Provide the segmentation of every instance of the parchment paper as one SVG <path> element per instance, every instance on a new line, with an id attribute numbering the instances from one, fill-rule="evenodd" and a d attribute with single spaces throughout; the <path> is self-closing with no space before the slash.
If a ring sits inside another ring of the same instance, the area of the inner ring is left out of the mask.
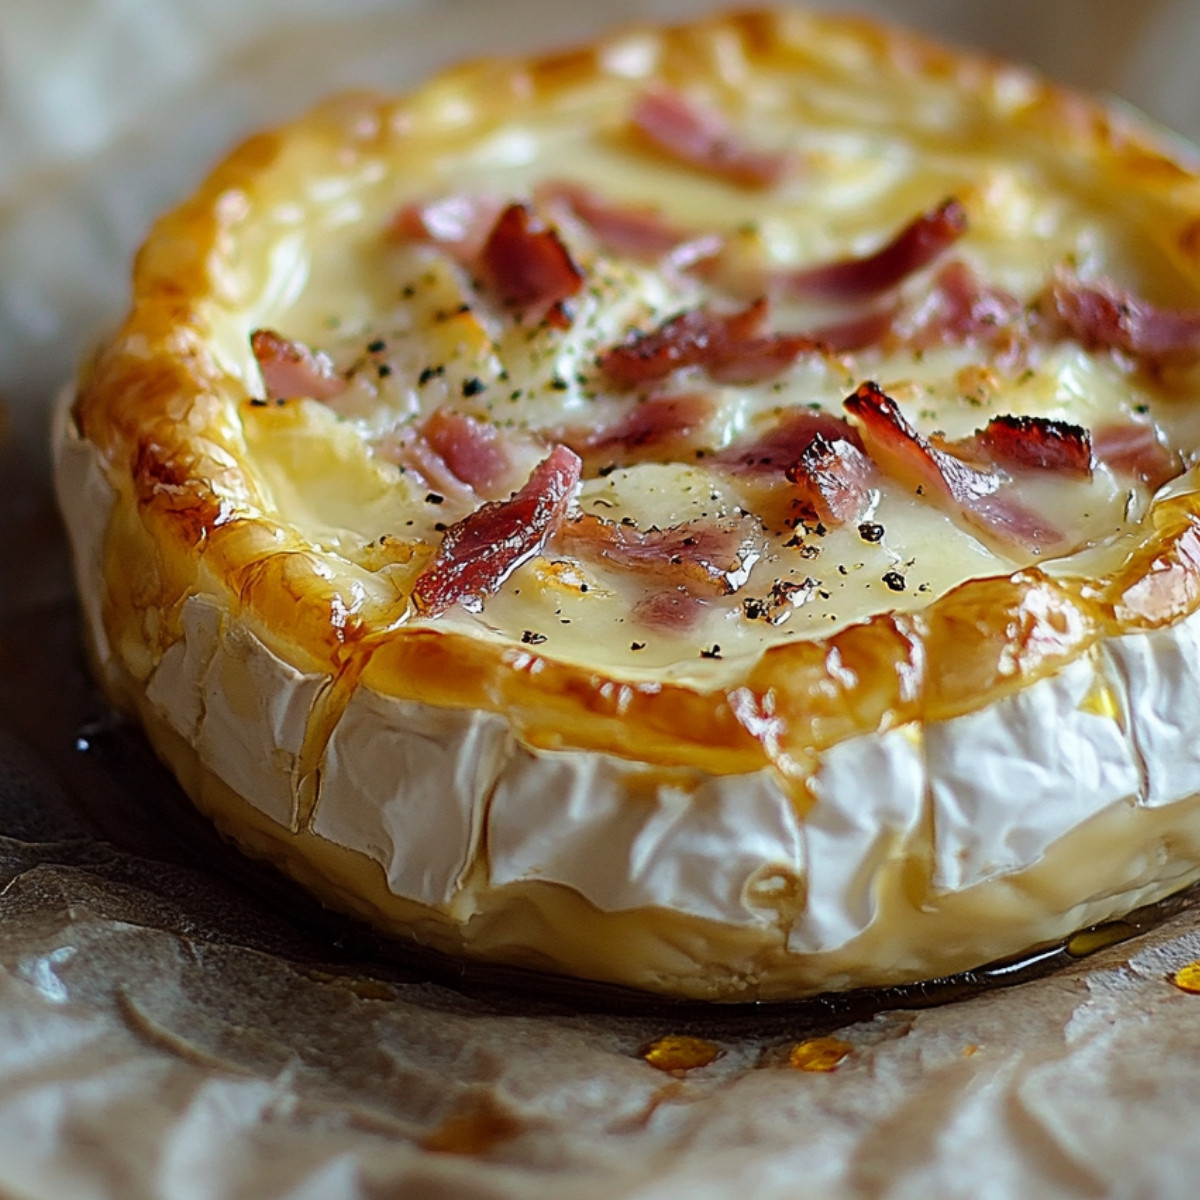
<path id="1" fill-rule="evenodd" d="M 541 984 L 454 978 L 444 964 L 399 960 L 367 931 L 324 913 L 289 886 L 244 864 L 192 813 L 133 732 L 113 722 L 85 676 L 61 538 L 45 485 L 49 398 L 91 338 L 122 311 L 128 262 L 152 215 L 184 193 L 235 137 L 345 86 L 407 87 L 440 63 L 465 54 L 561 44 L 638 15 L 673 16 L 717 6 L 667 0 L 572 6 L 547 0 L 293 0 L 290 4 L 236 0 L 9 0 L 0 10 L 0 413 L 0 888 L 0 1196 L 6 1200 L 340 1200 L 354 1198 L 669 1198 L 1192 1196 L 1200 1169 L 1200 999 L 1171 985 L 1171 973 L 1200 955 L 1200 914 L 1187 908 L 1158 928 L 1015 987 L 966 988 L 935 1008 L 918 988 L 885 1011 L 820 1004 L 746 1013 L 605 1009 L 600 1000 L 549 997 Z M 1116 91 L 1185 135 L 1200 136 L 1200 81 L 1190 63 L 1200 12 L 1190 1 L 1008 0 L 986 5 L 917 0 L 875 10 L 1031 61 L 1080 86 Z M 722 1051 L 711 1065 L 674 1076 L 647 1065 L 639 1051 L 667 1033 L 706 1037 Z M 852 1049 L 831 1073 L 797 1071 L 787 1057 L 797 1041 L 830 1034 Z"/>

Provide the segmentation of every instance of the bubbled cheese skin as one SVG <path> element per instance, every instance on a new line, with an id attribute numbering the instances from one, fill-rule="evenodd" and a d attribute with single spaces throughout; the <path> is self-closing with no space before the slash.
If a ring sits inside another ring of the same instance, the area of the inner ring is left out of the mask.
<path id="1" fill-rule="evenodd" d="M 349 96 L 244 145 L 154 230 L 136 262 L 130 316 L 84 368 L 55 425 L 57 476 L 97 671 L 113 701 L 136 715 L 197 806 L 248 853 L 272 861 L 333 906 L 449 954 L 721 1002 L 778 998 L 941 976 L 1030 948 L 1165 896 L 1200 878 L 1200 507 L 1193 464 L 1200 446 L 1200 181 L 1124 118 L 1015 70 L 865 22 L 781 10 L 629 32 L 554 59 L 474 63 L 401 100 Z M 876 397 L 891 422 L 869 427 L 846 397 Z"/>

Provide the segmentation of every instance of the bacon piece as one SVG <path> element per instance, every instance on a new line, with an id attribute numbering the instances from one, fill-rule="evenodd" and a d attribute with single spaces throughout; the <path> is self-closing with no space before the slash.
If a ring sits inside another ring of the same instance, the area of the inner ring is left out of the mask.
<path id="1" fill-rule="evenodd" d="M 1127 421 L 1101 426 L 1095 430 L 1092 437 L 1093 451 L 1097 459 L 1118 473 L 1133 477 L 1154 490 L 1180 473 L 1184 465 L 1179 454 L 1160 442 L 1156 428 L 1148 422 Z"/>
<path id="2" fill-rule="evenodd" d="M 833 354 L 851 353 L 879 344 L 892 331 L 897 309 L 893 306 L 869 310 L 814 330 L 808 336 L 822 349 Z"/>
<path id="3" fill-rule="evenodd" d="M 1059 551 L 1069 546 L 1064 535 L 1049 522 L 1031 512 L 1014 497 L 997 474 L 983 471 L 933 446 L 906 421 L 895 402 L 874 383 L 865 382 L 843 403 L 848 411 L 859 420 L 866 451 L 884 475 L 924 496 L 953 518 L 964 522 L 1006 551 Z"/>
<path id="4" fill-rule="evenodd" d="M 507 306 L 526 316 L 559 315 L 555 323 L 561 324 L 562 304 L 582 288 L 584 276 L 554 229 L 546 225 L 523 204 L 510 204 L 499 216 L 480 253 L 478 266 L 484 282 Z"/>
<path id="5" fill-rule="evenodd" d="M 1053 317 L 1088 350 L 1116 349 L 1148 364 L 1190 364 L 1200 361 L 1200 309 L 1184 310 L 1163 309 L 1122 290 L 1109 279 L 1086 285 L 1068 274 L 1060 274 L 1051 285 L 1046 303 Z"/>
<path id="6" fill-rule="evenodd" d="M 675 395 L 652 395 L 630 406 L 615 422 L 594 429 L 570 428 L 557 430 L 552 434 L 553 440 L 567 445 L 584 459 L 585 467 L 652 460 L 667 461 L 681 457 L 691 448 L 691 438 L 710 421 L 716 405 L 711 397 L 697 393 Z"/>
<path id="7" fill-rule="evenodd" d="M 456 478 L 469 486 L 481 495 L 488 496 L 504 483 L 511 471 L 512 465 L 498 430 L 492 425 L 446 408 L 439 408 L 433 412 L 424 424 L 422 435 L 430 447 L 443 461 Z"/>
<path id="8" fill-rule="evenodd" d="M 570 553 L 597 558 L 619 568 L 640 572 L 653 577 L 656 585 L 685 590 L 694 595 L 716 596 L 733 594 L 745 581 L 763 550 L 756 523 L 748 516 L 690 520 L 666 529 L 641 530 L 634 526 L 585 514 L 564 523 L 558 541 Z"/>
<path id="9" fill-rule="evenodd" d="M 442 456 L 430 446 L 420 430 L 410 426 L 389 432 L 376 446 L 376 454 L 386 461 L 394 463 L 413 475 L 434 494 L 436 504 L 446 502 L 448 512 L 471 512 L 479 502 L 480 497 L 471 485 L 456 475 Z"/>
<path id="10" fill-rule="evenodd" d="M 965 438 L 949 441 L 935 436 L 931 441 L 935 447 L 976 465 L 1011 470 L 1045 470 L 1091 478 L 1092 449 L 1091 436 L 1085 428 L 1068 422 L 1035 416 L 1002 415 L 991 419 L 984 428 Z"/>
<path id="11" fill-rule="evenodd" d="M 336 370 L 332 361 L 323 352 L 315 352 L 302 342 L 286 339 L 270 329 L 256 329 L 250 336 L 251 349 L 259 365 L 268 399 L 283 399 L 303 397 L 322 401 L 334 398 L 346 389 L 347 382 Z"/>
<path id="12" fill-rule="evenodd" d="M 648 332 L 634 332 L 623 342 L 602 353 L 598 359 L 598 365 L 611 381 L 621 386 L 632 388 L 659 381 L 681 368 L 707 363 L 720 356 L 729 344 L 756 335 L 765 310 L 759 301 L 741 312 L 730 314 L 715 314 L 704 308 L 696 308 L 679 313 Z"/>
<path id="13" fill-rule="evenodd" d="M 897 324 L 896 334 L 907 345 L 919 350 L 939 345 L 958 345 L 975 342 L 991 345 L 1014 338 L 1025 331 L 1013 329 L 1022 309 L 1020 301 L 1002 289 L 982 284 L 967 264 L 956 259 L 945 264 L 936 274 L 926 297 Z"/>
<path id="14" fill-rule="evenodd" d="M 465 265 L 471 265 L 477 261 L 504 207 L 503 202 L 493 197 L 453 194 L 431 202 L 406 204 L 397 211 L 388 228 L 389 234 L 404 240 L 430 243 L 439 246 Z"/>
<path id="15" fill-rule="evenodd" d="M 721 115 L 697 105 L 678 92 L 665 87 L 654 87 L 643 92 L 634 107 L 630 120 L 635 130 L 658 149 L 678 161 L 747 189 L 767 189 L 780 182 L 791 168 L 792 160 L 789 154 L 757 149 L 746 143 L 739 134 Z"/>
<path id="16" fill-rule="evenodd" d="M 804 408 L 792 408 L 785 411 L 774 426 L 752 441 L 732 444 L 705 460 L 740 475 L 765 476 L 784 473 L 795 465 L 817 436 L 829 442 L 845 441 L 861 451 L 862 442 L 858 432 L 843 418 L 830 413 Z"/>
<path id="17" fill-rule="evenodd" d="M 822 347 L 808 335 L 780 333 L 753 337 L 731 343 L 707 364 L 707 374 L 715 382 L 733 385 L 749 385 L 774 379 L 791 367 L 801 354 L 820 351 Z"/>
<path id="18" fill-rule="evenodd" d="M 556 232 L 536 217 L 528 206 L 515 203 L 504 206 L 493 198 L 454 195 L 431 203 L 402 206 L 389 227 L 393 234 L 438 245 L 469 269 L 478 272 L 484 284 L 506 305 L 526 317 L 544 318 L 561 329 L 571 324 L 563 303 L 581 289 L 585 277 Z"/>
<path id="19" fill-rule="evenodd" d="M 966 232 L 968 222 L 966 210 L 956 198 L 948 198 L 938 206 L 918 216 L 881 247 L 869 255 L 791 271 L 780 277 L 778 283 L 789 295 L 840 302 L 861 301 L 887 292 L 936 259 Z"/>
<path id="20" fill-rule="evenodd" d="M 651 587 L 633 606 L 631 615 L 637 623 L 649 629 L 661 632 L 685 632 L 694 628 L 711 602 L 682 587 L 668 588 Z"/>
<path id="21" fill-rule="evenodd" d="M 533 471 L 525 485 L 506 500 L 487 503 L 447 529 L 433 562 L 416 578 L 412 597 L 419 611 L 425 616 L 438 616 L 457 603 L 474 612 L 481 612 L 484 598 L 495 593 L 515 569 L 538 554 L 563 523 L 569 502 L 580 479 L 581 460 L 566 447 L 557 446 Z"/>
<path id="22" fill-rule="evenodd" d="M 681 268 L 713 256 L 720 250 L 723 240 L 719 235 L 682 230 L 668 223 L 657 209 L 649 205 L 623 204 L 612 202 L 593 190 L 569 181 L 552 180 L 539 185 L 535 194 L 540 205 L 564 208 L 587 227 L 601 244 L 610 251 L 641 262 L 654 263 L 667 257 L 674 266 Z"/>
<path id="23" fill-rule="evenodd" d="M 875 470 L 869 458 L 848 439 L 830 440 L 817 432 L 796 463 L 785 471 L 787 479 L 796 485 L 801 512 L 807 517 L 828 526 L 859 522 L 865 518 L 871 499 L 871 483 Z"/>
<path id="24" fill-rule="evenodd" d="M 602 353 L 597 360 L 601 370 L 618 387 L 633 388 L 660 381 L 676 371 L 691 366 L 703 366 L 711 376 L 723 382 L 748 383 L 774 377 L 789 367 L 801 353 L 818 349 L 816 342 L 804 335 L 760 333 L 767 314 L 767 302 L 761 298 L 739 312 L 721 315 L 704 308 L 689 309 L 668 319 L 651 331 L 632 333 L 626 340 Z"/>

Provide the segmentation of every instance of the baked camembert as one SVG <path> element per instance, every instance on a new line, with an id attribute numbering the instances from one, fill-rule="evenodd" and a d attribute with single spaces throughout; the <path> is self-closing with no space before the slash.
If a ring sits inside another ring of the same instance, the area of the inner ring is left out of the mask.
<path id="1" fill-rule="evenodd" d="M 859 21 L 780 11 L 628 33 L 553 59 L 468 65 L 401 100 L 351 96 L 243 146 L 154 230 L 136 262 L 131 315 L 87 365 L 59 424 L 57 469 L 96 667 L 112 700 L 137 715 L 195 803 L 247 852 L 275 863 L 333 906 L 448 953 L 702 999 L 771 999 L 939 976 L 1018 952 L 1165 896 L 1200 877 L 1200 502 L 1200 179 L 1126 118 L 1013 69 Z"/>

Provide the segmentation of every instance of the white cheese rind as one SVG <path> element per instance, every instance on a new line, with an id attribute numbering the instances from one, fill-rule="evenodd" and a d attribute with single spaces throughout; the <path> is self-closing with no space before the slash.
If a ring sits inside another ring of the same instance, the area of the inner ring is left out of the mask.
<path id="1" fill-rule="evenodd" d="M 787 947 L 791 953 L 807 954 L 833 950 L 851 941 L 870 926 L 877 913 L 877 877 L 886 864 L 908 853 L 919 831 L 926 795 L 926 773 L 920 745 L 920 731 L 903 728 L 882 735 L 870 734 L 838 744 L 825 753 L 810 785 L 817 799 L 804 823 L 807 904 L 790 931 Z"/>
<path id="2" fill-rule="evenodd" d="M 56 498 L 65 523 L 69 531 L 75 577 L 80 583 L 79 594 L 87 643 L 94 656 L 98 669 L 106 673 L 115 662 L 103 616 L 106 572 L 104 558 L 105 535 L 116 501 L 116 492 L 104 472 L 101 458 L 94 446 L 80 435 L 69 412 L 75 389 L 69 387 L 60 392 L 52 417 L 52 431 Z"/>
<path id="3" fill-rule="evenodd" d="M 1184 797 L 1200 793 L 1200 614 L 1196 614 L 1170 628 L 1113 639 L 1101 647 L 1101 653 L 1122 690 L 1125 711 L 1131 714 L 1130 737 L 1143 775 L 1139 801 L 1150 806 L 1169 806 Z"/>
<path id="4" fill-rule="evenodd" d="M 451 906 L 476 851 L 485 804 L 513 750 L 507 722 L 494 714 L 447 710 L 382 696 L 360 687 L 347 705 L 326 748 L 312 827 L 315 834 L 368 856 L 384 867 L 389 888 L 396 894 L 435 907 Z"/>
<path id="5" fill-rule="evenodd" d="M 487 841 L 491 883 L 497 886 L 541 878 L 576 889 L 600 910 L 613 911 L 657 907 L 731 925 L 777 925 L 778 914 L 768 882 L 799 878 L 803 871 L 803 849 L 799 821 L 773 772 L 707 777 L 697 772 L 668 772 L 604 755 L 541 751 L 520 746 L 500 778 L 489 811 Z"/>
<path id="6" fill-rule="evenodd" d="M 330 682 L 327 676 L 299 671 L 270 650 L 253 633 L 229 619 L 229 613 L 213 598 L 198 594 L 186 600 L 181 614 L 182 636 L 163 655 L 146 688 L 146 697 L 177 734 L 193 745 L 205 766 L 260 812 L 285 828 L 295 827 L 299 806 L 301 757 L 314 707 Z"/>
<path id="7" fill-rule="evenodd" d="M 926 750 L 933 806 L 934 887 L 946 891 L 961 890 L 992 876 L 1017 871 L 1038 860 L 1054 842 L 1089 817 L 1118 802 L 1136 803 L 1142 779 L 1133 751 L 1117 715 L 1088 711 L 1085 704 L 1105 683 L 1098 662 L 1089 656 L 1076 660 L 1056 675 L 999 700 L 984 710 L 927 726 Z"/>

